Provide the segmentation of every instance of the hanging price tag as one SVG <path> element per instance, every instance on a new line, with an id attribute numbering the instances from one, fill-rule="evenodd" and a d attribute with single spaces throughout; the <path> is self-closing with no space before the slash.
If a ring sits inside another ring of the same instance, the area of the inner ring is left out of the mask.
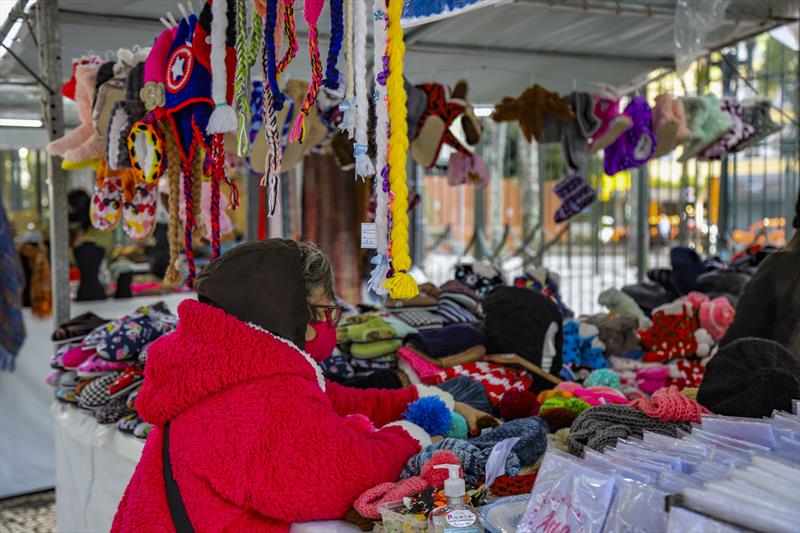
<path id="1" fill-rule="evenodd" d="M 361 223 L 361 249 L 377 249 L 377 234 L 376 227 L 375 223 Z"/>

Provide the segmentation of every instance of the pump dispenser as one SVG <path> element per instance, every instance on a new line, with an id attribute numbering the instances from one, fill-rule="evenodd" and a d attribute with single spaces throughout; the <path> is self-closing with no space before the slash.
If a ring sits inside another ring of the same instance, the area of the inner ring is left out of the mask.
<path id="1" fill-rule="evenodd" d="M 433 533 L 482 533 L 484 529 L 481 523 L 479 513 L 469 504 L 464 502 L 464 497 L 466 493 L 464 480 L 459 476 L 460 466 L 452 464 L 443 464 L 432 467 L 436 469 L 448 469 L 449 476 L 444 485 L 447 504 L 432 511 L 429 516 L 429 525 L 428 532 Z"/>

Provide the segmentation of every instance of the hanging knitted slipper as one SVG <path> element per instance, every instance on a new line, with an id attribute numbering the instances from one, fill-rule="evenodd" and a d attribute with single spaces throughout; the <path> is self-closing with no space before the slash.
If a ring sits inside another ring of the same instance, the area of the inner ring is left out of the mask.
<path id="1" fill-rule="evenodd" d="M 125 100 L 116 103 L 112 111 L 109 128 L 106 157 L 110 169 L 115 170 L 132 166 L 128 146 L 128 138 L 134 124 L 144 117 L 145 107 L 139 96 L 140 91 L 143 85 L 144 71 L 144 63 L 140 63 L 129 71 L 126 82 Z"/>
<path id="2" fill-rule="evenodd" d="M 95 82 L 99 68 L 97 64 L 76 65 L 75 74 L 76 83 L 75 94 L 80 125 L 60 138 L 50 142 L 47 146 L 47 151 L 52 155 L 63 156 L 66 152 L 83 144 L 91 137 L 94 131 L 92 120 L 92 103 L 95 93 Z"/>
<path id="3" fill-rule="evenodd" d="M 474 145 L 480 141 L 483 133 L 483 128 L 479 119 L 475 116 L 473 107 L 468 101 L 468 85 L 466 80 L 459 80 L 453 90 L 451 96 L 451 101 L 461 104 L 464 108 L 464 110 L 460 120 L 467 144 Z"/>
<path id="4" fill-rule="evenodd" d="M 445 93 L 445 89 L 441 84 L 429 83 L 419 86 L 427 94 L 427 102 L 425 110 L 419 121 L 418 131 L 411 144 L 411 154 L 415 161 L 429 168 L 435 164 L 443 144 L 446 143 L 462 151 L 467 151 L 460 143 L 448 130 L 453 121 L 464 112 L 464 106 L 459 103 L 447 101 Z"/>
<path id="5" fill-rule="evenodd" d="M 122 182 L 120 174 L 108 175 L 102 178 L 104 164 L 98 172 L 98 181 L 95 185 L 90 212 L 90 218 L 93 226 L 97 229 L 103 231 L 109 231 L 115 228 L 121 219 L 123 198 L 122 189 Z"/>
<path id="6" fill-rule="evenodd" d="M 594 154 L 606 148 L 612 144 L 624 133 L 633 126 L 633 120 L 628 116 L 624 114 L 618 114 L 618 102 L 600 101 L 595 103 L 595 114 L 603 121 L 600 127 L 593 137 L 590 147 L 590 153 Z M 612 114 L 607 110 L 613 110 Z"/>
<path id="7" fill-rule="evenodd" d="M 740 151 L 757 144 L 773 133 L 776 133 L 782 129 L 781 124 L 774 122 L 771 117 L 772 103 L 767 99 L 762 98 L 760 99 L 750 99 L 742 101 L 742 119 L 743 123 L 752 126 L 755 130 L 754 134 L 748 139 L 746 139 L 736 145 L 731 151 L 736 152 Z"/>
<path id="8" fill-rule="evenodd" d="M 684 99 L 684 106 L 691 102 L 694 113 L 691 119 L 687 116 L 687 124 L 692 132 L 694 138 L 685 145 L 683 153 L 678 162 L 684 162 L 691 158 L 696 156 L 718 141 L 729 131 L 733 124 L 729 115 L 723 112 L 718 99 L 714 94 L 708 94 L 696 99 L 703 103 L 696 102 L 689 98 Z"/>
<path id="9" fill-rule="evenodd" d="M 166 161 L 164 139 L 151 115 L 142 120 L 135 122 L 131 128 L 127 138 L 127 145 L 131 166 L 143 178 L 146 183 L 152 183 L 164 173 Z"/>
<path id="10" fill-rule="evenodd" d="M 156 214 L 158 198 L 158 187 L 156 183 L 137 183 L 133 199 L 129 202 L 124 202 L 122 211 L 123 215 L 123 232 L 131 239 L 140 241 L 149 238 L 152 234 L 156 225 Z"/>
<path id="11" fill-rule="evenodd" d="M 679 145 L 689 140 L 691 133 L 687 127 L 682 100 L 674 100 L 668 93 L 657 96 L 653 110 L 653 124 L 656 140 L 656 149 L 652 158 L 661 157 L 671 152 Z"/>
<path id="12" fill-rule="evenodd" d="M 755 129 L 752 125 L 744 123 L 741 116 L 743 112 L 738 101 L 732 97 L 726 97 L 721 100 L 720 105 L 723 112 L 728 115 L 731 120 L 732 126 L 719 140 L 704 150 L 697 156 L 698 160 L 706 161 L 719 160 L 723 158 L 740 143 L 746 142 L 755 135 Z"/>
<path id="13" fill-rule="evenodd" d="M 554 192 L 562 199 L 562 204 L 556 212 L 554 216 L 554 221 L 558 223 L 562 222 L 576 215 L 592 203 L 596 198 L 596 193 L 592 187 L 578 173 L 570 173 L 561 178 L 554 188 Z"/>

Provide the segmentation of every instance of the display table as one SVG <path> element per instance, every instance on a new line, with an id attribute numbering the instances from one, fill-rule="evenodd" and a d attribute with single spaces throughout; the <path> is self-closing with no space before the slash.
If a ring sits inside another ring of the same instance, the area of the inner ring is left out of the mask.
<path id="1" fill-rule="evenodd" d="M 78 532 L 109 531 L 119 502 L 134 471 L 144 446 L 144 442 L 117 430 L 115 424 L 99 425 L 90 413 L 66 404 L 52 403 L 51 410 L 55 423 L 56 491 L 56 518 L 57 530 L 61 532 Z"/>
<path id="2" fill-rule="evenodd" d="M 39 319 L 33 316 L 30 309 L 24 309 L 24 321 L 27 335 L 16 361 L 16 370 L 12 373 L 0 372 L 0 498 L 52 488 L 55 484 L 53 433 L 53 423 L 49 409 L 53 396 L 53 390 L 45 384 L 45 378 L 50 373 L 49 359 L 53 352 L 50 336 L 54 328 L 53 318 Z M 71 309 L 72 317 L 90 311 L 104 318 L 113 319 L 131 312 L 140 306 L 164 300 L 172 312 L 176 312 L 179 303 L 193 294 L 171 294 L 165 296 L 73 303 Z"/>
<path id="3" fill-rule="evenodd" d="M 119 502 L 140 458 L 144 445 L 144 441 L 119 431 L 114 424 L 106 425 L 98 424 L 88 411 L 81 410 L 71 405 L 55 402 L 49 408 L 55 423 L 56 485 L 56 517 L 57 531 L 73 533 L 109 531 Z M 293 524 L 291 533 L 345 533 L 361 531 L 355 525 L 340 521 L 322 521 Z"/>

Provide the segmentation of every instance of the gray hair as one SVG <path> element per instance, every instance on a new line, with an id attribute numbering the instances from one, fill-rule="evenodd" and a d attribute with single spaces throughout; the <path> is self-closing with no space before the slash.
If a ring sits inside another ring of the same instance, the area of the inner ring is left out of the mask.
<path id="1" fill-rule="evenodd" d="M 322 291 L 324 295 L 333 300 L 335 299 L 334 280 L 334 276 L 333 269 L 328 259 L 322 251 L 318 248 L 316 244 L 309 242 L 300 242 L 299 246 L 301 257 L 301 264 L 303 277 L 306 288 L 306 292 L 308 297 L 314 292 L 318 290 Z"/>

